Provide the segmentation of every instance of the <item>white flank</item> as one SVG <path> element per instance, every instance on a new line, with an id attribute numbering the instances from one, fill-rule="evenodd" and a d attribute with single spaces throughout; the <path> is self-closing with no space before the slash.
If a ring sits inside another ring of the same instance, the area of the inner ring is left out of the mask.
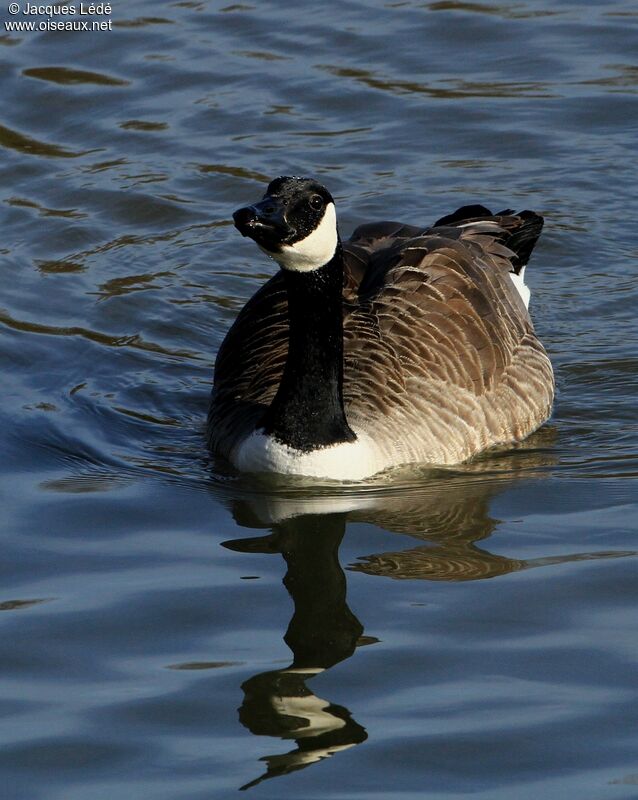
<path id="1" fill-rule="evenodd" d="M 268 253 L 285 269 L 302 272 L 312 271 L 328 263 L 333 258 L 338 242 L 335 205 L 330 202 L 326 207 L 322 219 L 314 230 L 305 238 L 291 245 L 282 245 L 281 251 L 277 253 Z"/>
<path id="2" fill-rule="evenodd" d="M 524 281 L 525 265 L 520 270 L 518 274 L 512 273 L 508 273 L 516 289 L 521 297 L 526 308 L 528 308 L 531 294 L 529 289 Z"/>
<path id="3" fill-rule="evenodd" d="M 495 230 L 501 227 L 497 222 L 489 220 L 476 220 L 471 222 L 460 224 L 455 224 L 455 227 L 462 228 L 467 228 L 475 226 L 477 227 L 491 229 Z"/>
<path id="4" fill-rule="evenodd" d="M 341 480 L 362 480 L 380 471 L 388 466 L 369 438 L 360 434 L 356 441 L 337 444 L 307 452 L 298 450 L 281 443 L 260 431 L 255 431 L 235 448 L 230 459 L 234 466 L 241 471 L 275 473 Z"/>

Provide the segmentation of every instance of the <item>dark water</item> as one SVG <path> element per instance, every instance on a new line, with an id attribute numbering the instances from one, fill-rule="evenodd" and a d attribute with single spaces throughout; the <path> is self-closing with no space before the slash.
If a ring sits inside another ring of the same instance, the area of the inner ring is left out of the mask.
<path id="1" fill-rule="evenodd" d="M 637 263 L 638 12 L 634 2 L 372 2 L 144 2 L 115 3 L 111 31 L 6 33 L 6 1 L 0 38 L 0 166 L 2 207 L 0 316 L 2 488 L 0 759 L 3 798 L 62 800 L 227 798 L 244 786 L 261 798 L 577 798 L 638 798 L 638 582 Z M 281 173 L 318 175 L 337 197 L 344 234 L 362 221 L 389 217 L 415 223 L 430 221 L 467 202 L 537 209 L 548 223 L 529 272 L 534 316 L 555 365 L 559 390 L 553 421 L 521 447 L 454 470 L 413 472 L 357 489 L 258 483 L 209 462 L 202 435 L 214 354 L 237 310 L 274 268 L 228 222 L 232 209 L 258 197 L 267 178 Z"/>

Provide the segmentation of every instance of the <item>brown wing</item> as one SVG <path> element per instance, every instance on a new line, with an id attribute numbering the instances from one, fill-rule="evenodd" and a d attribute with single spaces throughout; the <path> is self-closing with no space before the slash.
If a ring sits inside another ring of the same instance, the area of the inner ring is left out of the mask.
<path id="1" fill-rule="evenodd" d="M 287 298 L 282 273 L 277 273 L 262 286 L 242 309 L 223 341 L 216 358 L 212 400 L 208 417 L 208 433 L 209 447 L 219 453 L 228 455 L 234 444 L 249 434 L 273 398 L 280 381 L 288 350 Z"/>
<path id="2" fill-rule="evenodd" d="M 380 247 L 370 225 L 356 231 L 351 245 L 368 252 L 370 267 L 361 283 L 359 303 L 351 305 L 344 324 L 345 356 L 344 389 L 348 420 L 353 429 L 368 433 L 383 446 L 389 460 L 457 463 L 488 446 L 525 437 L 548 417 L 553 397 L 553 380 L 550 362 L 535 334 L 529 314 L 510 278 L 516 254 L 502 244 L 526 225 L 524 218 L 508 216 L 476 221 L 463 227 L 431 229 L 413 237 L 396 235 Z"/>

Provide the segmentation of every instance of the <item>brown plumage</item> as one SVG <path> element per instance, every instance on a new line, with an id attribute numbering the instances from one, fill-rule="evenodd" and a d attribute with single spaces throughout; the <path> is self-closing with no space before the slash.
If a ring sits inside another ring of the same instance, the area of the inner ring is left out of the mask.
<path id="1" fill-rule="evenodd" d="M 435 227 L 423 229 L 391 222 L 362 225 L 344 245 L 343 333 L 344 343 L 343 395 L 347 422 L 356 434 L 367 434 L 375 443 L 384 466 L 416 463 L 457 464 L 492 446 L 522 440 L 550 416 L 555 384 L 549 358 L 535 333 L 529 313 L 511 278 L 524 266 L 542 226 L 542 219 L 531 212 L 491 214 L 485 209 L 472 207 L 440 220 Z M 279 385 L 288 350 L 287 296 L 281 271 L 269 280 L 243 308 L 222 345 L 216 361 L 213 401 L 209 417 L 209 445 L 227 458 L 235 446 L 252 432 L 272 400 Z"/>

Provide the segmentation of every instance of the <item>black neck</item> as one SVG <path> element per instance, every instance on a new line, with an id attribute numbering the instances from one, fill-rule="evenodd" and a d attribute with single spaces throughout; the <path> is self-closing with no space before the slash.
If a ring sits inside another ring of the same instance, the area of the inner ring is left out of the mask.
<path id="1" fill-rule="evenodd" d="M 287 359 L 279 388 L 261 423 L 265 432 L 283 443 L 300 450 L 309 451 L 340 442 L 353 441 L 356 437 L 348 425 L 343 406 L 343 314 L 342 310 L 343 260 L 341 246 L 340 243 L 330 263 L 310 272 L 284 271 L 288 300 L 289 330 L 289 346 Z"/>

